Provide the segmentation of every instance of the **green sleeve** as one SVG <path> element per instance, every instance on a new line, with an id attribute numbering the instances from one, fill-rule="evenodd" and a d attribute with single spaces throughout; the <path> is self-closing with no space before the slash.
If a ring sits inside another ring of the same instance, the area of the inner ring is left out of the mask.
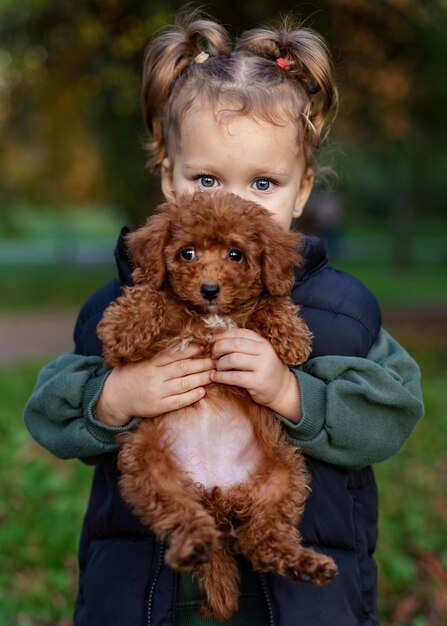
<path id="1" fill-rule="evenodd" d="M 416 363 L 402 347 L 385 331 L 381 330 L 377 339 L 366 358 L 332 356 L 318 357 L 310 360 L 295 370 L 301 390 L 303 417 L 297 425 L 280 416 L 286 427 L 290 441 L 300 446 L 305 454 L 330 463 L 351 468 L 359 468 L 388 459 L 401 448 L 411 433 L 416 423 L 423 415 L 423 404 L 419 369 Z"/>
<path id="2" fill-rule="evenodd" d="M 56 456 L 63 459 L 74 458 L 87 459 L 112 452 L 118 448 L 116 441 L 116 434 L 132 429 L 139 421 L 136 417 L 123 427 L 114 427 L 106 425 L 96 419 L 94 408 L 105 381 L 111 370 L 100 357 L 87 357 L 70 353 L 60 357 L 43 368 L 38 377 L 35 388 L 24 410 L 24 419 L 27 427 L 34 439 Z"/>

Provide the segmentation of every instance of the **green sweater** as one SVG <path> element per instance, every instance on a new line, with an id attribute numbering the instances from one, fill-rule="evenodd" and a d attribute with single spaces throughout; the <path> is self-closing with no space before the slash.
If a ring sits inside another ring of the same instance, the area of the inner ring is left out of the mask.
<path id="1" fill-rule="evenodd" d="M 356 357 L 328 356 L 314 358 L 294 370 L 300 385 L 302 401 L 302 419 L 297 425 L 279 416 L 285 425 L 291 442 L 300 446 L 305 454 L 333 464 L 355 469 L 385 460 L 397 452 L 402 446 L 423 414 L 423 406 L 419 367 L 403 348 L 385 331 L 381 330 L 366 359 Z M 25 422 L 34 439 L 61 459 L 78 458 L 94 462 L 98 456 L 117 450 L 116 434 L 135 428 L 139 420 L 135 417 L 127 426 L 115 427 L 107 426 L 96 419 L 94 407 L 110 370 L 98 356 L 86 357 L 69 353 L 50 363 L 41 370 L 34 390 L 24 412 Z"/>
<path id="2" fill-rule="evenodd" d="M 423 406 L 418 365 L 386 331 L 382 330 L 366 359 L 352 357 L 330 356 L 314 358 L 293 371 L 298 379 L 301 391 L 303 417 L 297 425 L 280 416 L 292 444 L 300 445 L 305 454 L 324 461 L 349 468 L 360 468 L 389 458 L 401 448 L 423 413 Z M 107 426 L 96 419 L 94 407 L 110 370 L 99 357 L 84 357 L 70 353 L 62 356 L 42 369 L 31 397 L 25 409 L 24 418 L 29 431 L 38 442 L 60 458 L 80 458 L 88 462 L 95 462 L 104 454 L 117 450 L 116 434 L 134 428 L 139 422 L 137 417 L 124 427 Z M 262 601 L 249 563 L 240 558 L 241 584 L 241 598 L 238 611 L 228 623 L 232 626 L 246 626 L 263 623 Z M 192 576 L 183 574 L 179 579 L 176 609 L 176 623 L 180 626 L 214 626 L 214 622 L 199 618 L 197 611 L 200 601 L 200 594 Z"/>

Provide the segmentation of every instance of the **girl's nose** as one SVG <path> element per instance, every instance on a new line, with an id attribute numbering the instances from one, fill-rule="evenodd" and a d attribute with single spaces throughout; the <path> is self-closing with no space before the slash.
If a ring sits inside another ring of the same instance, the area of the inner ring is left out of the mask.
<path id="1" fill-rule="evenodd" d="M 229 193 L 235 194 L 243 199 L 248 199 L 245 195 L 245 190 L 238 186 L 234 185 L 233 186 L 229 185 L 225 187 L 225 191 Z"/>

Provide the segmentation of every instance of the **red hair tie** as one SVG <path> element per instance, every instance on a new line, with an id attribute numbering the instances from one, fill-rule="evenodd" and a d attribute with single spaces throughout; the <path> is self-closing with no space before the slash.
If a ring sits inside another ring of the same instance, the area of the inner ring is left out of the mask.
<path id="1" fill-rule="evenodd" d="M 278 59 L 277 57 L 276 63 L 280 68 L 286 71 L 288 71 L 291 69 L 291 65 L 290 61 L 285 58 L 281 57 L 279 57 Z"/>

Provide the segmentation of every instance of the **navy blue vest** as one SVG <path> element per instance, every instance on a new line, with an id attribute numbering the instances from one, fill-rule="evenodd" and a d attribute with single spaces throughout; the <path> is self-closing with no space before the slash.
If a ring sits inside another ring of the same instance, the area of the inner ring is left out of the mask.
<path id="1" fill-rule="evenodd" d="M 266 625 L 275 626 L 377 626 L 377 573 L 373 557 L 377 534 L 377 489 L 371 467 L 353 471 L 308 458 L 308 463 L 312 476 L 312 490 L 300 528 L 305 543 L 332 556 L 338 565 L 340 574 L 327 587 L 293 583 L 289 579 L 272 574 L 259 574 L 259 582 L 265 603 Z M 116 454 L 106 456 L 96 467 L 88 509 L 85 518 L 79 551 L 80 571 L 80 586 L 75 615 L 75 626 L 173 626 L 177 575 L 164 562 L 164 547 L 136 519 L 122 500 L 117 487 Z M 324 247 L 318 239 L 309 236 L 302 253 L 306 263 L 297 270 L 292 296 L 302 307 L 302 314 L 315 336 L 312 356 L 339 355 L 366 357 L 380 329 L 381 317 L 377 302 L 369 291 L 354 278 L 329 267 Z M 101 355 L 102 347 L 96 333 L 96 326 L 108 304 L 119 296 L 122 284 L 131 284 L 131 267 L 122 239 L 123 229 L 115 253 L 120 277 L 96 292 L 81 310 L 75 330 L 75 352 L 85 355 Z"/>

